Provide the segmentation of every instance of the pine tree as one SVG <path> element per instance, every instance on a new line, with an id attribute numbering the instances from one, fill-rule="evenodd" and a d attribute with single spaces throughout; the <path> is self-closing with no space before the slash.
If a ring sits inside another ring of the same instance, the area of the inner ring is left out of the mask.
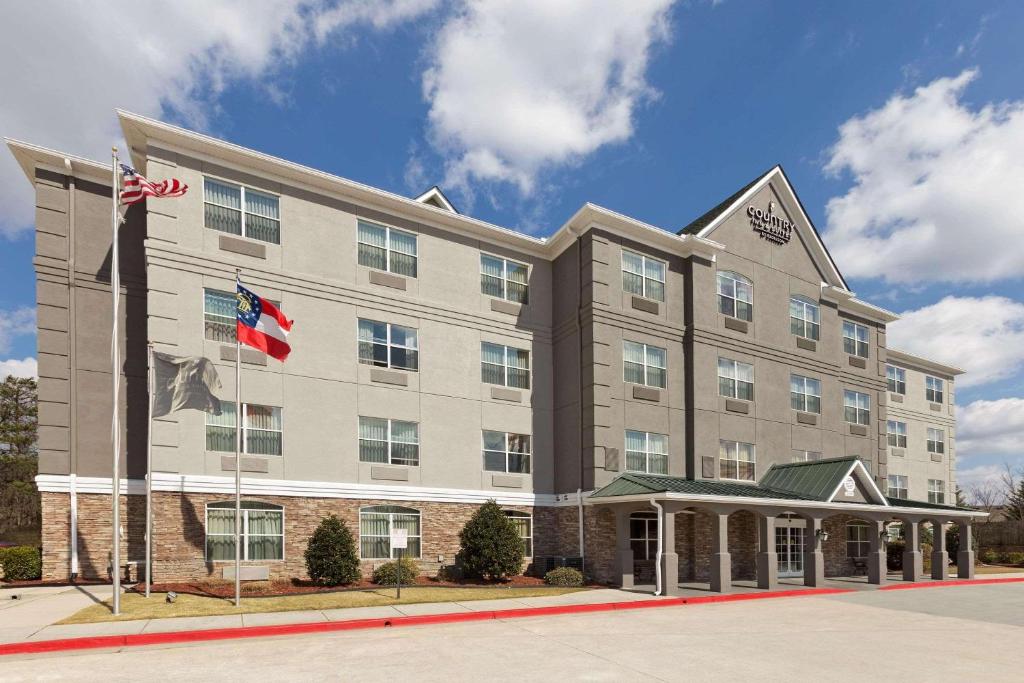
<path id="1" fill-rule="evenodd" d="M 1006 514 L 1007 518 L 1021 522 L 1024 522 L 1024 476 L 1022 476 L 1016 488 L 1009 495 L 1006 502 Z"/>
<path id="2" fill-rule="evenodd" d="M 22 456 L 36 456 L 37 416 L 37 387 L 35 379 L 19 378 L 9 375 L 0 385 L 0 453 Z"/>
<path id="3" fill-rule="evenodd" d="M 313 580 L 324 585 L 333 586 L 353 583 L 361 578 L 360 562 L 352 533 L 341 519 L 332 514 L 323 519 L 309 540 L 305 554 L 307 572 Z"/>
<path id="4" fill-rule="evenodd" d="M 34 481 L 38 469 L 37 456 L 37 396 L 35 380 L 8 376 L 0 385 L 0 533 L 26 530 L 32 532 L 38 529 L 40 522 L 40 499 Z"/>
<path id="5" fill-rule="evenodd" d="M 456 559 L 466 576 L 494 580 L 500 580 L 521 571 L 524 554 L 523 543 L 515 526 L 493 499 L 481 506 L 460 532 L 460 549 Z"/>

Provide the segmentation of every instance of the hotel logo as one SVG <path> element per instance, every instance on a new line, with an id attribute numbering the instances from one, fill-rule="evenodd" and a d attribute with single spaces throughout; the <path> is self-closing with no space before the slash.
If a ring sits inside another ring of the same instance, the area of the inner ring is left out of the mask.
<path id="1" fill-rule="evenodd" d="M 762 238 L 777 244 L 785 244 L 789 242 L 795 225 L 785 218 L 775 214 L 776 203 L 771 199 L 768 204 L 767 210 L 758 209 L 752 205 L 747 207 L 747 214 L 754 230 L 759 233 Z"/>

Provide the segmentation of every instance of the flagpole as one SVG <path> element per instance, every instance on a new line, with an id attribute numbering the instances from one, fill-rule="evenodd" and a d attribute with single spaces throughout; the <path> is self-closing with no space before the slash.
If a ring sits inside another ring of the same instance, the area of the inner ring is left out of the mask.
<path id="1" fill-rule="evenodd" d="M 112 250 L 111 257 L 112 329 L 111 359 L 112 365 L 113 404 L 112 413 L 112 541 L 111 564 L 112 586 L 112 606 L 114 615 L 120 615 L 120 512 L 119 508 L 120 494 L 120 440 L 119 407 L 120 356 L 119 339 L 119 263 L 118 230 L 119 219 L 118 210 L 118 193 L 119 189 L 117 148 L 112 146 Z"/>
<path id="2" fill-rule="evenodd" d="M 145 597 L 150 598 L 152 579 L 151 565 L 152 561 L 152 463 L 153 425 L 154 396 L 155 392 L 155 380 L 154 351 L 152 343 L 147 344 L 148 352 L 148 381 L 149 395 L 147 433 L 146 497 L 146 517 L 145 540 L 146 544 L 145 573 Z"/>
<path id="3" fill-rule="evenodd" d="M 235 488 L 235 606 L 240 607 L 240 574 L 241 552 L 241 523 L 240 504 L 241 500 L 240 487 L 240 474 L 241 464 L 240 459 L 242 448 L 242 422 L 244 415 L 241 400 L 241 364 L 240 355 L 241 351 L 236 322 L 236 390 L 235 394 L 236 430 Z M 236 303 L 238 289 L 240 282 L 240 269 L 236 269 Z"/>

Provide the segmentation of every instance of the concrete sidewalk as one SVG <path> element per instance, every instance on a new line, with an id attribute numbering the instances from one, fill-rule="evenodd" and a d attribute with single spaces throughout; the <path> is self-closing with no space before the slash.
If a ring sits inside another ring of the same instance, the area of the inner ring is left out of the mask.
<path id="1" fill-rule="evenodd" d="M 111 587 L 107 584 L 93 586 L 74 586 L 6 588 L 0 589 L 0 643 L 19 642 L 27 640 L 56 622 L 66 618 L 84 608 L 111 598 Z"/>

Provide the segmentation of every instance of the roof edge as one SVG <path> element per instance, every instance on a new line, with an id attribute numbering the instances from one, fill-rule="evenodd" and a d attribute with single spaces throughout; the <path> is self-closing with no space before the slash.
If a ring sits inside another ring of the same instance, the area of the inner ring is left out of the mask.
<path id="1" fill-rule="evenodd" d="M 886 350 L 888 358 L 910 365 L 916 366 L 925 370 L 934 370 L 952 376 L 960 375 L 967 373 L 963 369 L 936 361 L 932 359 L 895 349 L 890 348 Z"/>
<path id="2" fill-rule="evenodd" d="M 5 137 L 4 141 L 30 183 L 35 183 L 35 168 L 40 167 L 55 171 L 60 173 L 67 174 L 69 163 L 72 172 L 84 177 L 102 181 L 112 181 L 112 169 L 111 165 L 76 155 L 59 151 L 19 140 Z"/>

